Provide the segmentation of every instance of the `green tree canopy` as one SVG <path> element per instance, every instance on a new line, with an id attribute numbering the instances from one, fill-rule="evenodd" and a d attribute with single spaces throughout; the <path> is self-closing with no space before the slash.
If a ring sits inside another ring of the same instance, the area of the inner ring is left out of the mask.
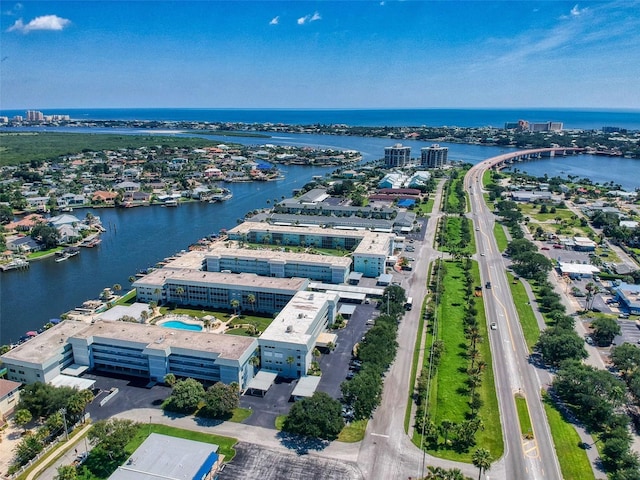
<path id="1" fill-rule="evenodd" d="M 95 423 L 87 435 L 92 444 L 98 445 L 106 452 L 118 453 L 122 452 L 129 441 L 135 436 L 138 427 L 136 423 L 130 420 L 117 419 L 101 420 Z"/>
<path id="2" fill-rule="evenodd" d="M 320 392 L 316 391 L 312 397 L 295 402 L 285 420 L 283 426 L 283 430 L 288 432 L 311 437 L 332 440 L 336 438 L 344 426 L 344 421 L 341 414 L 341 404 L 324 392 Z"/>
<path id="3" fill-rule="evenodd" d="M 593 332 L 591 336 L 597 345 L 602 347 L 610 345 L 615 337 L 615 336 L 620 334 L 621 329 L 616 320 L 608 317 L 601 317 L 596 319 L 592 322 Z"/>
<path id="4" fill-rule="evenodd" d="M 565 360 L 580 359 L 586 358 L 587 353 L 584 347 L 584 342 L 574 331 L 556 327 L 551 327 L 544 330 L 541 334 L 536 344 L 535 349 L 542 354 L 545 363 L 556 366 Z"/>
<path id="5" fill-rule="evenodd" d="M 204 395 L 204 406 L 198 414 L 214 418 L 226 416 L 232 414 L 234 409 L 238 407 L 239 403 L 239 391 L 238 384 L 234 383 L 227 385 L 221 382 L 217 382 L 213 386 L 209 387 Z"/>
<path id="6" fill-rule="evenodd" d="M 198 381 L 188 377 L 187 379 L 178 381 L 174 384 L 170 397 L 165 401 L 164 408 L 168 410 L 185 413 L 193 413 L 204 398 L 205 392 L 203 385 Z"/>

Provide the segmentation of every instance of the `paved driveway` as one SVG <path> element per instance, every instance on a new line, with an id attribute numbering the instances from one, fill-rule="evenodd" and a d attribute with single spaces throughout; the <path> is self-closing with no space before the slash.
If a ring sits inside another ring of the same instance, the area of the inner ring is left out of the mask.
<path id="1" fill-rule="evenodd" d="M 86 374 L 82 377 L 96 380 L 95 387 L 101 390 L 94 400 L 87 408 L 93 420 L 107 419 L 117 414 L 128 410 L 142 408 L 159 408 L 164 400 L 170 395 L 171 388 L 161 385 L 156 385 L 152 388 L 145 388 L 149 381 L 145 379 L 140 379 L 116 375 L 98 374 Z M 100 407 L 100 401 L 108 395 L 110 388 L 118 388 L 119 392 L 104 405 Z"/>

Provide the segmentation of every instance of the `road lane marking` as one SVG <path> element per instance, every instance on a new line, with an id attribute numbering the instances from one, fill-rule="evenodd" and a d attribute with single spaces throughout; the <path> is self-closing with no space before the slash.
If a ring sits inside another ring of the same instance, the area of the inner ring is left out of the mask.
<path id="1" fill-rule="evenodd" d="M 389 438 L 389 435 L 384 434 L 380 434 L 372 432 L 370 435 L 386 438 Z"/>

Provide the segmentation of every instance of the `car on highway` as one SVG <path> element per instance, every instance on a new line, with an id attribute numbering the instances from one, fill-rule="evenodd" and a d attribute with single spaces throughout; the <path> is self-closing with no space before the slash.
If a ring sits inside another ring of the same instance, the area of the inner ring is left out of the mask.
<path id="1" fill-rule="evenodd" d="M 497 326 L 496 322 L 493 322 L 490 324 L 490 328 L 493 330 L 497 330 Z"/>
<path id="2" fill-rule="evenodd" d="M 480 230 L 477 226 L 475 229 L 476 231 L 480 231 Z"/>
<path id="3" fill-rule="evenodd" d="M 484 251 L 483 253 L 480 253 L 480 255 L 484 257 L 485 255 Z"/>
<path id="4" fill-rule="evenodd" d="M 546 251 L 550 250 L 549 247 L 548 247 L 544 246 L 546 247 L 541 247 L 541 250 L 546 250 Z"/>

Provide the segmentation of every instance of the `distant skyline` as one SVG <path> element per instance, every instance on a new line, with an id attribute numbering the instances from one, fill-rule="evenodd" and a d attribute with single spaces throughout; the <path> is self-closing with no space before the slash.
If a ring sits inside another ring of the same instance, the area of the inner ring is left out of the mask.
<path id="1" fill-rule="evenodd" d="M 596 2 L 532 1 L 344 1 L 334 2 L 282 1 L 148 1 L 3 1 L 0 7 L 0 109 L 129 108 L 258 108 L 345 109 L 406 108 L 557 108 L 640 109 L 640 0 Z"/>

